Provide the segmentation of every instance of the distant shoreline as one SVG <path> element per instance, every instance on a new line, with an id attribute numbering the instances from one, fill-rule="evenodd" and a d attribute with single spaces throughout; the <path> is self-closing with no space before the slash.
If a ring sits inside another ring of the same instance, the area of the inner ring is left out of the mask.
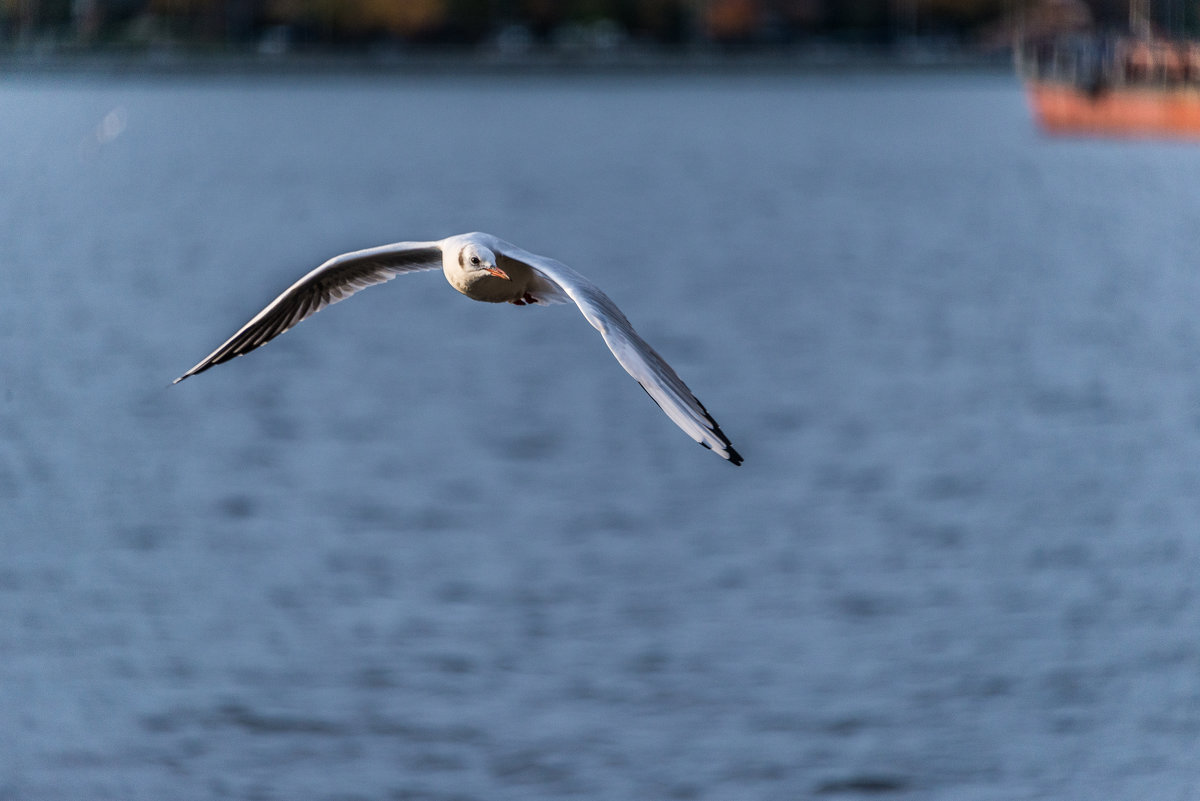
<path id="1" fill-rule="evenodd" d="M 75 50 L 59 48 L 0 51 L 0 77 L 27 75 L 263 76 L 358 75 L 533 75 L 614 75 L 629 76 L 675 74 L 720 75 L 755 74 L 902 73 L 940 72 L 1005 74 L 1013 71 L 1011 57 L 1006 54 L 899 52 L 888 50 L 853 50 L 802 47 L 792 50 L 754 51 L 624 49 L 612 52 L 533 52 L 512 54 L 474 49 L 401 49 L 352 52 L 336 51 L 301 51 L 277 54 L 222 50 L 210 51 L 175 47 L 132 50 Z"/>

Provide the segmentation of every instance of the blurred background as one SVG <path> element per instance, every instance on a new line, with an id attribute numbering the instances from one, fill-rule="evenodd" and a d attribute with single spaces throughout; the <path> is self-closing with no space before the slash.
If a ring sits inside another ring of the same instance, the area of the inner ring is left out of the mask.
<path id="1" fill-rule="evenodd" d="M 856 46 L 860 57 L 864 49 L 907 47 L 927 56 L 955 51 L 992 51 L 1010 46 L 1014 27 L 1026 20 L 1067 19 L 1082 12 L 1105 24 L 1129 18 L 1128 0 L 785 0 L 3 0 L 0 4 L 0 41 L 18 49 L 169 49 L 255 51 L 262 55 L 356 49 L 393 56 L 408 49 L 483 48 L 511 56 L 545 50 L 578 55 L 713 47 L 726 50 L 812 50 Z M 1160 21 L 1195 27 L 1198 6 L 1183 0 L 1161 0 L 1153 10 L 1148 0 L 1133 1 Z"/>
<path id="2" fill-rule="evenodd" d="M 0 122 L 0 798 L 6 801 L 644 799 L 1193 799 L 1200 796 L 1200 321 L 1200 149 L 1184 141 L 1046 137 L 1037 129 L 1004 41 L 1016 10 L 1002 3 L 624 2 L 15 2 L 4 2 Z M 638 390 L 576 310 L 468 303 L 433 272 L 400 278 L 329 309 L 252 354 L 172 387 L 170 383 L 303 273 L 341 251 L 483 229 L 575 267 L 603 287 L 694 389 L 746 459 L 738 469 L 693 444 Z M 1149 9 L 1186 34 L 1194 3 Z M 1088 19 L 1124 23 L 1123 9 L 1094 6 Z"/>
<path id="3" fill-rule="evenodd" d="M 163 43 L 175 41 L 238 44 L 258 42 L 264 49 L 281 49 L 293 44 L 320 45 L 365 43 L 478 44 L 489 41 L 514 48 L 548 44 L 610 47 L 629 42 L 677 45 L 702 39 L 744 44 L 783 43 L 810 36 L 840 37 L 875 42 L 902 35 L 939 33 L 965 35 L 992 23 L 1005 12 L 1005 0 L 748 0 L 374 0 L 6 0 L 2 6 L 5 38 L 22 42 L 49 36 L 74 44 Z"/>

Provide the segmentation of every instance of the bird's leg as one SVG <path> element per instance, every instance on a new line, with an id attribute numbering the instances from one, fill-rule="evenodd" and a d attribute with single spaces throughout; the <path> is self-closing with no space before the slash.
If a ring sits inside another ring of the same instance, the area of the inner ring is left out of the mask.
<path id="1" fill-rule="evenodd" d="M 527 290 L 522 297 L 517 299 L 511 300 L 510 303 L 519 306 L 536 304 L 538 302 Z"/>

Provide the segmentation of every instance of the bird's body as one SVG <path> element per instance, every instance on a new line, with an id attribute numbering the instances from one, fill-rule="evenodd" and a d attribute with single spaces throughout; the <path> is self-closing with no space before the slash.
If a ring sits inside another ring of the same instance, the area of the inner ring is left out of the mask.
<path id="1" fill-rule="evenodd" d="M 597 329 L 618 361 L 672 420 L 692 438 L 737 466 L 743 461 L 721 429 L 670 366 L 636 332 L 622 312 L 599 288 L 562 263 L 523 250 L 486 233 L 470 233 L 435 241 L 404 242 L 343 254 L 327 261 L 295 283 L 206 358 L 176 379 L 175 383 L 256 348 L 318 311 L 368 286 L 389 280 L 399 274 L 441 268 L 448 282 L 463 295 L 482 302 L 544 305 L 574 301 L 590 324 Z"/>

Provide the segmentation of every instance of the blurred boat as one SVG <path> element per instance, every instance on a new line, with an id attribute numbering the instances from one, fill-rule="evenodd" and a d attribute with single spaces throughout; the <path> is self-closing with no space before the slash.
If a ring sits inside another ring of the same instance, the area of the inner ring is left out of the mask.
<path id="1" fill-rule="evenodd" d="M 1130 6 L 1130 34 L 1119 35 L 1095 33 L 1090 19 L 1067 5 L 1072 0 L 1060 0 L 1053 4 L 1054 25 L 1046 24 L 1047 14 L 1039 22 L 1040 30 L 1027 31 L 1015 48 L 1018 75 L 1022 78 L 1034 117 L 1041 128 L 1049 134 L 1152 138 L 1200 139 L 1200 41 L 1159 36 L 1149 21 L 1148 3 L 1134 1 Z"/>
<path id="2" fill-rule="evenodd" d="M 1123 137 L 1200 139 L 1200 42 L 1122 38 L 1112 39 L 1092 38 L 1080 41 L 1074 37 L 1056 42 L 1048 51 L 1035 46 L 1017 58 L 1033 115 L 1042 129 L 1054 135 L 1090 135 Z"/>

